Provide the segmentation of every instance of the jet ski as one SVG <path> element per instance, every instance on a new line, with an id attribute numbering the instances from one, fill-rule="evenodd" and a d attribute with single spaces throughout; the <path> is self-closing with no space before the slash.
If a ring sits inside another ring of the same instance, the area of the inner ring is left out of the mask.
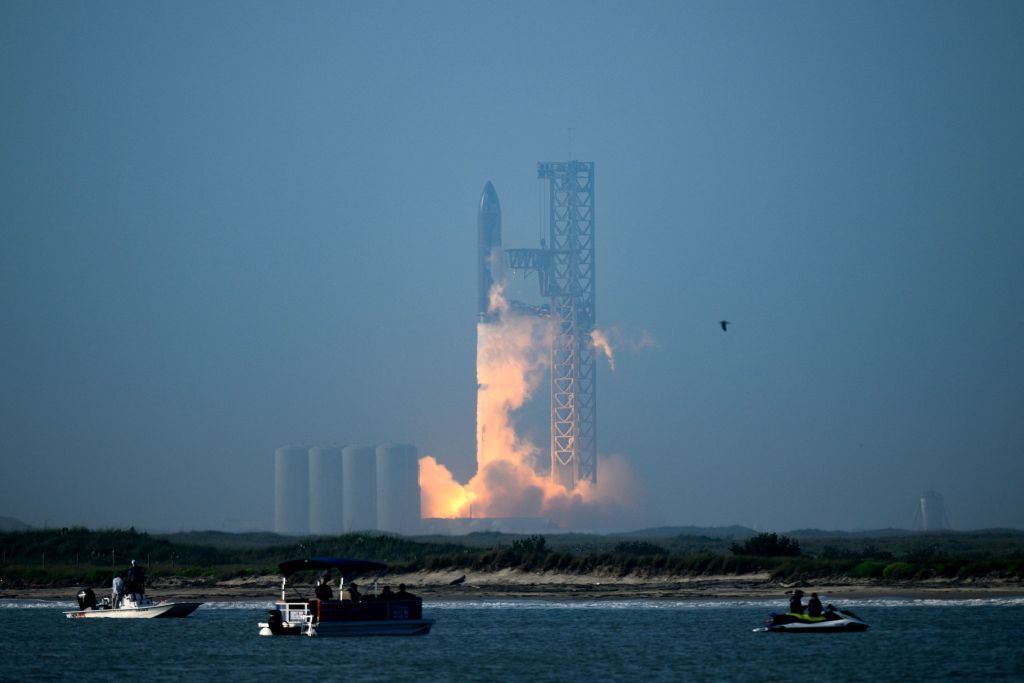
<path id="1" fill-rule="evenodd" d="M 827 610 L 819 616 L 811 616 L 805 613 L 788 612 L 783 614 L 772 613 L 766 622 L 766 626 L 754 630 L 756 631 L 805 633 L 864 631 L 870 626 L 851 610 L 833 608 L 831 604 Z"/>

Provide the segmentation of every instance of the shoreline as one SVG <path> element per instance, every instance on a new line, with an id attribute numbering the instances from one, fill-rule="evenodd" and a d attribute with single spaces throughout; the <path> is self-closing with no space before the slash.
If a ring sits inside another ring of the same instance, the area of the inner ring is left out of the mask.
<path id="1" fill-rule="evenodd" d="M 772 582 L 767 574 L 684 577 L 657 577 L 547 574 L 504 571 L 496 572 L 424 572 L 383 577 L 381 584 L 397 585 L 403 583 L 426 600 L 471 601 L 493 599 L 590 600 L 654 600 L 679 601 L 755 599 L 783 599 L 787 592 L 799 587 L 807 593 L 818 592 L 827 600 L 846 603 L 877 598 L 961 600 L 1024 597 L 1024 582 L 993 579 L 964 582 L 954 580 L 889 582 L 822 579 L 792 583 Z M 213 583 L 175 578 L 154 580 L 146 588 L 153 600 L 202 599 L 208 603 L 260 599 L 272 602 L 280 596 L 280 576 L 261 576 Z M 74 600 L 80 586 L 0 588 L 1 599 Z M 290 591 L 302 595 L 312 592 L 312 582 L 290 582 Z M 101 596 L 108 588 L 91 586 Z M 368 580 L 359 581 L 366 593 Z"/>

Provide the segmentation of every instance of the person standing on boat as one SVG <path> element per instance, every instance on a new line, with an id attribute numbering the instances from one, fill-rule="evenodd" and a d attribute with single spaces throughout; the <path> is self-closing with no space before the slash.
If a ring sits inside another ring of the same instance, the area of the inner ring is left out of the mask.
<path id="1" fill-rule="evenodd" d="M 116 609 L 120 607 L 125 593 L 125 584 L 124 579 L 120 576 L 115 576 L 112 583 L 112 607 Z"/>
<path id="2" fill-rule="evenodd" d="M 144 569 L 133 559 L 127 574 L 127 590 L 132 596 L 133 600 L 138 601 L 144 593 L 145 575 Z"/>
<path id="3" fill-rule="evenodd" d="M 356 582 L 349 583 L 347 589 L 342 594 L 342 600 L 349 600 L 354 603 L 360 602 L 360 596 Z"/>
<path id="4" fill-rule="evenodd" d="M 317 599 L 322 601 L 327 600 L 333 600 L 333 592 L 326 577 L 321 577 L 319 580 L 315 590 L 315 594 Z"/>
<path id="5" fill-rule="evenodd" d="M 789 608 L 789 613 L 802 614 L 804 611 L 804 606 L 802 602 L 802 598 L 804 593 L 801 589 L 796 589 L 790 599 Z"/>

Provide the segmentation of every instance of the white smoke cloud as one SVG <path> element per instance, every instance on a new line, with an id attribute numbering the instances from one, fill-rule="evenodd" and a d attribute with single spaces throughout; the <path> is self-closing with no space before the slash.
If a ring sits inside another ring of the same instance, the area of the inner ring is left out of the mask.
<path id="1" fill-rule="evenodd" d="M 598 483 L 580 482 L 572 491 L 537 473 L 535 465 L 547 452 L 516 432 L 515 415 L 547 377 L 550 367 L 551 326 L 549 319 L 514 312 L 505 298 L 500 282 L 490 292 L 489 308 L 496 321 L 478 324 L 477 373 L 477 471 L 466 484 L 459 483 L 443 465 L 430 455 L 421 459 L 420 476 L 423 516 L 433 517 L 545 517 L 565 528 L 608 529 L 636 528 L 646 516 L 640 512 L 644 498 L 623 457 L 600 458 Z M 596 329 L 591 341 L 605 352 L 614 370 L 613 345 Z"/>
<path id="2" fill-rule="evenodd" d="M 603 332 L 599 329 L 595 328 L 591 333 L 591 337 L 592 345 L 604 353 L 608 361 L 610 369 L 613 371 L 615 370 L 615 361 L 613 349 L 609 341 Z"/>

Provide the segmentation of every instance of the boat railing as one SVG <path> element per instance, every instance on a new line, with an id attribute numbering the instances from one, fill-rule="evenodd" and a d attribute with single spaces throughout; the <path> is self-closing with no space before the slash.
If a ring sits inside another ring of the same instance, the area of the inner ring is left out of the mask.
<path id="1" fill-rule="evenodd" d="M 337 621 L 341 620 L 350 621 L 364 620 L 375 621 L 400 621 L 422 619 L 422 600 L 416 597 L 407 599 L 377 600 L 365 600 L 355 603 L 348 601 L 310 601 L 310 611 L 314 613 L 319 620 L 328 621 Z"/>
<path id="2" fill-rule="evenodd" d="M 416 596 L 406 599 L 377 600 L 369 599 L 357 602 L 333 600 L 325 601 L 314 599 L 308 601 L 282 602 L 276 603 L 276 608 L 281 612 L 282 623 L 306 624 L 316 621 L 355 621 L 359 620 L 378 621 L 401 621 L 422 619 L 422 600 Z"/>
<path id="3" fill-rule="evenodd" d="M 312 619 L 313 615 L 309 608 L 309 603 L 305 602 L 290 602 L 286 603 L 277 603 L 277 607 L 281 613 L 283 623 L 307 623 Z"/>

